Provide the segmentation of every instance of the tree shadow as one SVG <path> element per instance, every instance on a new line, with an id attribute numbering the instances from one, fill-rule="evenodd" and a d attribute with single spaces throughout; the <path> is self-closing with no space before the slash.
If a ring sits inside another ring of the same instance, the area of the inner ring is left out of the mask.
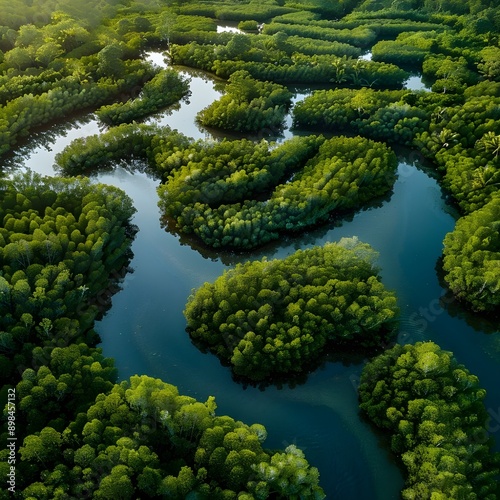
<path id="1" fill-rule="evenodd" d="M 445 274 L 443 267 L 443 256 L 439 256 L 435 268 L 439 284 L 445 291 L 440 300 L 440 305 L 450 316 L 464 321 L 477 332 L 489 334 L 499 333 L 500 329 L 500 310 L 488 312 L 475 312 L 470 309 L 465 302 L 459 300 L 450 290 L 444 278 Z"/>

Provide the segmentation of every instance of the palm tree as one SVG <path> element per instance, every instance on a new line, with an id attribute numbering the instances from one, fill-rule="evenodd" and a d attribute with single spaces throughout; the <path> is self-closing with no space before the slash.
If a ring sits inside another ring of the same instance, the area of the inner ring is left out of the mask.
<path id="1" fill-rule="evenodd" d="M 445 128 L 438 133 L 435 133 L 431 136 L 433 141 L 439 145 L 440 147 L 447 148 L 454 144 L 458 141 L 459 134 L 453 132 L 449 129 Z"/>
<path id="2" fill-rule="evenodd" d="M 500 153 L 500 135 L 495 135 L 494 131 L 489 131 L 480 139 L 476 142 L 476 146 L 479 151 L 484 151 L 492 154 L 495 161 L 497 161 L 499 157 Z"/>
<path id="3" fill-rule="evenodd" d="M 474 171 L 474 176 L 472 182 L 472 187 L 475 189 L 483 189 L 490 186 L 500 185 L 500 170 L 498 170 L 489 165 L 485 167 L 480 167 Z"/>

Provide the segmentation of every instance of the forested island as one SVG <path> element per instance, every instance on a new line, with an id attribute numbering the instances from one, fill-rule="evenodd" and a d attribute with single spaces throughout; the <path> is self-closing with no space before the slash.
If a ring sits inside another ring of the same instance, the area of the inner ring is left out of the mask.
<path id="1" fill-rule="evenodd" d="M 431 342 L 397 343 L 399 305 L 396 292 L 385 286 L 374 248 L 354 237 L 297 250 L 280 259 L 255 258 L 253 252 L 344 220 L 389 198 L 397 180 L 398 152 L 403 147 L 425 159 L 459 216 L 454 229 L 445 236 L 437 271 L 457 307 L 497 324 L 500 313 L 500 9 L 494 0 L 366 0 L 162 1 L 102 0 L 76 1 L 0 0 L 0 40 L 0 348 L 3 415 L 2 444 L 16 435 L 15 447 L 2 446 L 0 469 L 5 481 L 0 498 L 53 499 L 83 498 L 318 499 L 333 495 L 322 488 L 321 477 L 336 471 L 319 471 L 295 443 L 266 449 L 266 427 L 217 413 L 216 400 L 183 395 L 176 386 L 145 373 L 123 379 L 112 358 L 103 354 L 95 324 L 107 311 L 133 259 L 135 204 L 124 190 L 91 179 L 120 165 L 140 166 L 158 179 L 158 203 L 164 228 L 196 249 L 248 259 L 185 297 L 186 336 L 192 337 L 192 348 L 210 351 L 233 370 L 234 381 L 266 386 L 302 380 L 322 367 L 330 354 L 348 364 L 354 353 L 364 365 L 359 385 L 359 412 L 378 428 L 404 472 L 403 499 L 495 499 L 499 494 L 500 460 L 488 422 L 492 415 L 479 380 L 452 353 Z M 99 133 L 71 141 L 55 158 L 56 177 L 9 170 L 10 159 L 43 132 L 78 115 L 93 113 L 100 124 Z M 145 122 L 149 117 L 193 98 L 183 66 L 217 78 L 224 94 L 196 114 L 197 124 L 218 134 L 218 140 L 196 140 L 169 126 Z M 161 52 L 169 66 L 162 69 L 145 58 L 147 51 Z M 405 84 L 411 75 L 420 74 L 428 89 L 415 91 Z M 280 141 L 287 115 L 291 115 L 295 137 Z M 307 86 L 308 96 L 293 105 L 295 86 Z M 230 22 L 231 30 L 217 29 Z"/>

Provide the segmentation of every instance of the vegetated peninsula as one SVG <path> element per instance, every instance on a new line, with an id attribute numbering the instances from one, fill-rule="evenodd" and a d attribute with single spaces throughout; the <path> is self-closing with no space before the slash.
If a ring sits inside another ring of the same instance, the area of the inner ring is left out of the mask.
<path id="1" fill-rule="evenodd" d="M 388 342 L 395 330 L 395 319 L 398 311 L 395 295 L 383 287 L 374 264 L 376 253 L 370 246 L 353 239 L 343 238 L 340 242 L 298 251 L 284 259 L 253 261 L 238 265 L 218 278 L 214 283 L 206 283 L 190 297 L 185 310 L 188 331 L 193 339 L 202 346 L 206 346 L 224 362 L 230 364 L 236 375 L 254 381 L 271 380 L 275 377 L 282 380 L 311 368 L 327 352 L 342 348 L 361 350 L 376 349 Z"/>
<path id="2" fill-rule="evenodd" d="M 265 140 L 256 143 L 247 139 L 227 140 L 209 144 L 201 141 L 193 141 L 174 130 L 133 123 L 114 127 L 101 135 L 75 140 L 56 156 L 58 169 L 67 174 L 88 173 L 106 167 L 111 163 L 134 155 L 146 159 L 151 169 L 162 177 L 163 182 L 158 189 L 160 209 L 176 231 L 194 236 L 208 247 L 244 250 L 250 250 L 277 239 L 283 234 L 294 233 L 327 221 L 333 215 L 340 216 L 359 209 L 390 192 L 396 177 L 397 158 L 392 149 L 383 143 L 360 137 L 337 136 L 330 139 L 312 135 L 293 138 L 279 145 L 272 146 Z"/>

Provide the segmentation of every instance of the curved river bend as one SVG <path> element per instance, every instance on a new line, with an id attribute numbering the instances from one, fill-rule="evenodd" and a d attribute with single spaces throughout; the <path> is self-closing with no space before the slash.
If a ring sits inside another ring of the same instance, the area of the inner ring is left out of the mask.
<path id="1" fill-rule="evenodd" d="M 356 387 L 363 364 L 352 362 L 329 362 L 310 375 L 305 383 L 293 387 L 245 388 L 232 381 L 229 369 L 221 365 L 215 356 L 201 353 L 189 340 L 182 311 L 192 289 L 219 276 L 225 268 L 244 258 L 283 257 L 297 250 L 352 235 L 372 245 L 380 254 L 379 262 L 385 286 L 396 290 L 402 311 L 400 341 L 406 343 L 430 339 L 449 350 L 477 376 L 488 392 L 486 401 L 493 419 L 500 414 L 500 388 L 497 381 L 500 363 L 500 345 L 497 326 L 478 326 L 452 303 L 453 316 L 440 306 L 440 298 L 444 292 L 439 283 L 435 268 L 442 249 L 443 236 L 454 227 L 455 216 L 446 204 L 437 181 L 402 157 L 398 176 L 391 198 L 353 216 L 350 220 L 324 227 L 243 257 L 204 255 L 160 227 L 156 188 L 158 182 L 145 174 L 117 168 L 112 172 L 99 175 L 98 180 L 122 188 L 132 198 L 137 211 L 133 221 L 140 229 L 133 244 L 132 272 L 125 277 L 121 291 L 114 296 L 112 308 L 95 327 L 101 336 L 104 354 L 115 358 L 121 379 L 137 374 L 147 374 L 178 386 L 180 391 L 204 401 L 210 394 L 216 397 L 219 414 L 226 414 L 249 423 L 260 422 L 268 429 L 267 447 L 281 448 L 293 443 L 304 449 L 309 462 L 320 469 L 322 485 L 328 497 L 343 500 L 388 500 L 397 498 L 404 481 L 388 450 L 387 442 L 358 416 Z M 82 121 L 75 120 L 64 126 L 50 128 L 13 161 L 46 175 L 53 175 L 53 157 L 75 138 L 100 132 L 99 126 L 91 115 Z M 194 123 L 196 113 L 220 95 L 211 78 L 193 72 L 190 99 L 175 110 L 157 116 L 150 121 L 167 124 L 191 137 L 213 139 L 209 133 L 199 130 Z M 491 425 L 489 430 L 495 434 L 500 427 Z M 286 129 L 282 140 L 292 134 Z M 484 333 L 484 328 L 491 328 L 492 334 Z"/>

